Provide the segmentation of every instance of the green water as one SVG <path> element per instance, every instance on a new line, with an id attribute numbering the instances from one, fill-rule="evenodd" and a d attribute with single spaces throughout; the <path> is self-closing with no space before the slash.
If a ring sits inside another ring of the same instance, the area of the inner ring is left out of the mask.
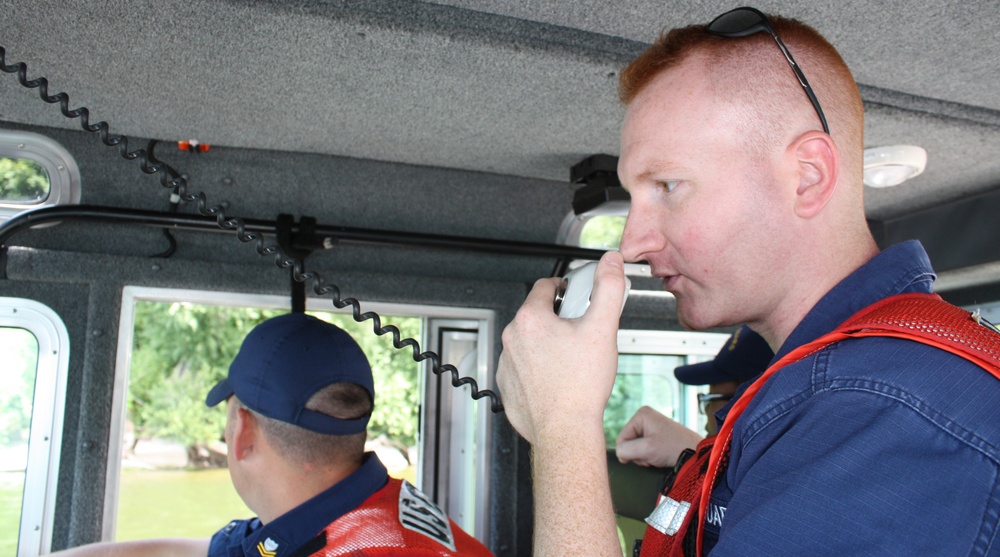
<path id="1" fill-rule="evenodd" d="M 15 555 L 16 553 L 21 502 L 24 478 L 24 472 L 2 472 L 0 476 L 0 555 Z"/>
<path id="2" fill-rule="evenodd" d="M 232 486 L 227 469 L 211 469 L 207 470 L 122 470 L 116 537 L 118 541 L 166 537 L 189 537 L 200 538 L 209 537 L 234 518 L 249 518 L 255 515 L 241 501 Z"/>
<path id="3" fill-rule="evenodd" d="M 205 538 L 210 536 L 234 518 L 249 518 L 255 515 L 241 502 L 232 485 L 226 469 L 205 470 L 123 470 L 121 480 L 116 539 L 120 541 L 164 537 L 182 537 Z M 16 555 L 23 479 L 23 472 L 11 473 L 0 473 L 0 555 Z"/>
<path id="4" fill-rule="evenodd" d="M 144 470 L 124 469 L 121 477 L 116 540 L 122 541 L 129 540 L 168 537 L 208 538 L 233 519 L 249 518 L 255 515 L 240 500 L 233 487 L 227 469 L 193 470 Z M 11 473 L 0 473 L 0 555 L 14 555 L 16 551 L 24 472 Z M 393 474 L 414 481 L 414 469 L 408 469 L 401 474 Z"/>

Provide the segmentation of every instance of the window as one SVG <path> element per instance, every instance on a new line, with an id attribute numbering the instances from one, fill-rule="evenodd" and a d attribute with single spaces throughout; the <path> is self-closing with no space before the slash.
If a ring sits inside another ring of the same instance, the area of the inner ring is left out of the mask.
<path id="1" fill-rule="evenodd" d="M 679 384 L 673 376 L 673 369 L 686 363 L 686 357 L 681 355 L 647 354 L 620 354 L 616 379 L 604 418 L 606 444 L 609 449 L 614 449 L 617 436 L 628 421 L 641 406 L 650 406 L 663 414 L 683 423 L 686 399 L 683 395 L 684 387 Z"/>
<path id="2" fill-rule="evenodd" d="M 60 144 L 45 136 L 33 133 L 8 130 L 0 130 L 0 224 L 24 211 L 41 207 L 80 203 L 80 174 L 73 157 Z"/>
<path id="3" fill-rule="evenodd" d="M 51 309 L 34 301 L 14 298 L 0 298 L 0 352 L 4 358 L 4 365 L 0 369 L 0 554 L 30 556 L 47 553 L 50 549 L 57 483 L 69 350 L 68 334 L 62 322 Z"/>
<path id="4" fill-rule="evenodd" d="M 618 249 L 626 220 L 626 216 L 617 216 L 607 215 L 588 218 L 583 224 L 578 241 L 580 247 L 595 249 Z"/>
<path id="5" fill-rule="evenodd" d="M 571 212 L 564 218 L 557 236 L 557 243 L 561 244 L 594 249 L 618 249 L 622 233 L 624 228 L 629 207 L 628 203 L 617 202 L 580 215 Z"/>
<path id="6" fill-rule="evenodd" d="M 637 409 L 646 404 L 704 436 L 706 419 L 698 410 L 696 394 L 706 388 L 683 385 L 672 375 L 676 366 L 713 359 L 728 338 L 726 334 L 705 333 L 620 330 L 618 336 L 619 366 L 613 391 L 606 410 L 604 423 L 607 448 L 613 451 L 618 434 Z M 643 537 L 646 524 L 632 517 L 634 513 L 616 516 L 616 520 L 627 547 L 632 547 L 635 540 Z M 663 480 L 660 474 L 654 478 L 646 477 L 657 482 Z M 639 486 L 644 479 L 634 479 Z"/>
<path id="7" fill-rule="evenodd" d="M 103 539 L 123 540 L 165 536 L 208 537 L 232 519 L 253 517 L 236 494 L 225 469 L 199 468 L 225 455 L 225 447 L 218 442 L 225 419 L 224 409 L 203 406 L 207 388 L 224 375 L 246 332 L 263 319 L 287 312 L 291 302 L 286 297 L 128 287 L 124 288 L 110 450 Z M 472 412 L 472 418 L 463 423 L 472 433 L 433 430 L 439 441 L 432 451 L 426 441 L 427 433 L 426 399 L 430 390 L 440 388 L 435 377 L 425 371 L 426 366 L 412 360 L 412 351 L 392 348 L 391 335 L 374 336 L 370 321 L 359 324 L 347 313 L 335 311 L 327 299 L 308 300 L 310 314 L 335 323 L 353 335 L 368 355 L 376 378 L 376 409 L 369 427 L 369 450 L 375 451 L 394 477 L 404 477 L 422 488 L 426 478 L 455 480 L 443 472 L 451 462 L 463 462 L 458 478 L 475 473 L 465 471 L 463 455 L 485 454 L 486 444 L 479 439 L 487 431 L 485 416 L 477 421 L 477 412 L 489 406 L 456 392 L 447 412 Z M 405 306 L 364 303 L 364 309 L 378 311 L 384 322 L 398 326 L 404 336 L 419 340 L 423 349 L 437 349 L 428 340 L 428 323 L 441 318 L 449 331 L 458 331 L 458 336 L 447 334 L 445 362 L 461 355 L 485 363 L 488 344 L 478 343 L 478 333 L 492 326 L 492 313 L 478 310 Z M 452 505 L 441 504 L 450 515 L 466 516 L 469 532 L 476 517 L 485 514 L 485 499 L 468 498 L 463 495 Z M 208 431 L 186 433 L 169 427 L 188 413 L 196 415 L 191 430 L 208 423 Z M 149 381 L 159 382 L 159 394 L 149 396 Z M 170 357 L 170 346 L 185 353 L 183 360 Z M 200 502 L 213 500 L 194 513 L 189 501 Z M 447 485 L 437 501 L 444 504 L 448 492 Z M 154 331 L 149 328 L 156 322 L 166 323 Z M 168 516 L 162 514 L 172 507 L 178 510 Z M 194 491 L 186 504 L 183 493 Z M 159 341 L 164 349 L 151 349 Z M 164 531 L 165 525 L 177 530 Z"/>
<path id="8" fill-rule="evenodd" d="M 50 189 L 50 180 L 44 167 L 30 159 L 17 159 L 6 157 L 0 157 L 0 197 L 5 203 L 19 205 L 36 205 L 44 201 L 49 197 Z"/>
<path id="9" fill-rule="evenodd" d="M 682 384 L 674 377 L 673 372 L 677 366 L 709 360 L 715 357 L 730 335 L 712 333 L 621 330 L 618 335 L 619 357 L 619 367 L 611 397 L 605 413 L 605 436 L 609 448 L 614 448 L 615 440 L 628 419 L 643 405 L 649 406 L 703 435 L 707 418 L 699 412 L 696 395 L 706 389 Z"/>
<path id="10" fill-rule="evenodd" d="M 563 220 L 555 241 L 559 244 L 601 250 L 618 250 L 630 207 L 628 202 L 618 201 L 606 204 L 592 211 L 580 215 L 570 212 Z M 648 265 L 639 263 L 627 263 L 625 269 L 626 275 L 638 277 L 650 277 L 650 269 Z M 568 265 L 572 269 L 586 262 L 582 260 L 574 260 Z"/>

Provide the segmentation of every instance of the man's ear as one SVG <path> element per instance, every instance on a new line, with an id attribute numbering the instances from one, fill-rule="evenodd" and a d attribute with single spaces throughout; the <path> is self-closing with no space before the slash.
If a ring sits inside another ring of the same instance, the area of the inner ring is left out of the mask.
<path id="1" fill-rule="evenodd" d="M 795 211 L 800 218 L 813 218 L 818 214 L 832 197 L 837 185 L 839 174 L 839 150 L 829 135 L 816 131 L 810 131 L 798 137 L 789 147 L 789 151 L 794 157 L 797 165 L 798 185 L 796 192 Z"/>
<path id="2" fill-rule="evenodd" d="M 259 426 L 254 415 L 248 410 L 241 406 L 236 409 L 235 419 L 233 427 L 233 434 L 231 439 L 233 454 L 237 460 L 242 460 L 246 458 L 253 452 L 259 431 Z"/>

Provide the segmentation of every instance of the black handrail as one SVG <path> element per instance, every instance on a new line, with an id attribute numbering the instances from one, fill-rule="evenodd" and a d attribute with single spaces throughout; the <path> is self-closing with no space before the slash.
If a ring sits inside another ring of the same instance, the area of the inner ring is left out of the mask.
<path id="1" fill-rule="evenodd" d="M 317 224 L 314 231 L 317 238 L 322 238 L 326 247 L 335 242 L 350 242 L 431 248 L 448 250 L 481 252 L 507 255 L 543 257 L 568 260 L 573 259 L 598 260 L 605 251 L 552 244 L 383 230 Z M 236 227 L 228 228 L 214 217 L 194 214 L 170 213 L 136 209 L 81 205 L 70 205 L 43 208 L 19 214 L 0 226 L 0 248 L 4 248 L 14 235 L 41 224 L 65 221 L 97 222 L 194 231 L 236 232 Z M 273 235 L 277 233 L 277 221 L 242 219 L 246 231 Z M 292 225 L 293 236 L 299 232 L 297 223 Z"/>

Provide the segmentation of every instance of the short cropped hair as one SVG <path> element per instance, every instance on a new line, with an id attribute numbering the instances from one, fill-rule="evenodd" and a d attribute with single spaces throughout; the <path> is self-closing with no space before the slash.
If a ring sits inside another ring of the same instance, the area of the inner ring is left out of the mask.
<path id="1" fill-rule="evenodd" d="M 619 98 L 626 106 L 660 74 L 695 58 L 709 70 L 711 87 L 722 100 L 747 107 L 745 121 L 737 124 L 747 138 L 750 147 L 771 146 L 788 127 L 790 106 L 812 109 L 806 94 L 771 36 L 764 32 L 737 39 L 714 36 L 707 31 L 707 25 L 695 25 L 670 30 L 627 66 L 619 79 Z M 863 104 L 855 81 L 848 67 L 834 47 L 813 28 L 797 20 L 768 15 L 768 19 L 807 77 L 825 112 L 832 135 L 841 147 L 846 164 L 860 175 L 863 162 Z"/>
<path id="2" fill-rule="evenodd" d="M 268 441 L 290 461 L 317 466 L 324 466 L 348 463 L 360 463 L 364 453 L 364 447 L 367 436 L 365 432 L 348 435 L 333 435 L 314 432 L 292 424 L 254 413 Z M 352 383 L 335 383 L 322 389 L 312 396 L 306 404 L 306 408 L 342 419 L 354 419 L 370 414 L 373 408 L 373 401 L 363 387 Z"/>

